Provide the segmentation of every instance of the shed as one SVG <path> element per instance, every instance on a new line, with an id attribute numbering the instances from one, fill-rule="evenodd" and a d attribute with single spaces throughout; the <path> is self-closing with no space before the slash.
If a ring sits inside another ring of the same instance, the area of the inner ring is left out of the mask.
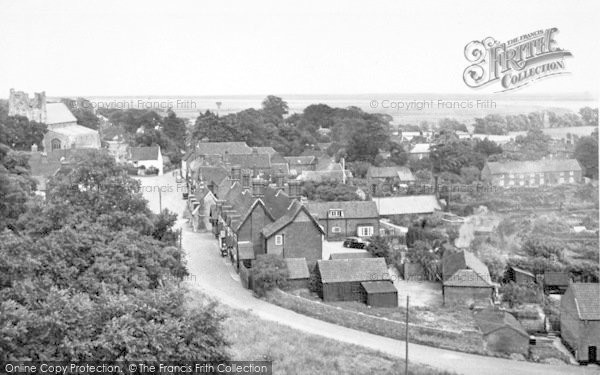
<path id="1" fill-rule="evenodd" d="M 569 273 L 565 272 L 544 271 L 543 283 L 544 291 L 547 293 L 551 293 L 564 294 L 571 282 L 571 279 Z"/>
<path id="2" fill-rule="evenodd" d="M 526 270 L 514 266 L 510 266 L 506 272 L 506 276 L 507 280 L 512 281 L 516 283 L 523 284 L 535 283 L 536 279 L 534 274 Z"/>
<path id="3" fill-rule="evenodd" d="M 308 267 L 307 262 L 305 258 L 284 258 L 288 271 L 288 289 L 295 289 L 308 288 L 310 276 L 310 273 Z"/>
<path id="4" fill-rule="evenodd" d="M 360 283 L 367 281 L 375 281 L 390 280 L 385 261 L 383 258 L 361 258 L 357 259 L 321 260 L 317 262 L 318 293 L 324 301 L 364 301 L 363 290 Z"/>
<path id="5" fill-rule="evenodd" d="M 529 336 L 514 316 L 506 311 L 498 310 L 489 309 L 481 311 L 473 316 L 483 335 L 483 338 L 488 350 L 495 352 L 508 353 L 518 353 L 527 355 L 529 347 Z"/>
<path id="6" fill-rule="evenodd" d="M 369 281 L 367 282 L 362 282 L 361 285 L 363 291 L 366 304 L 373 307 L 398 307 L 398 292 L 392 281 Z"/>

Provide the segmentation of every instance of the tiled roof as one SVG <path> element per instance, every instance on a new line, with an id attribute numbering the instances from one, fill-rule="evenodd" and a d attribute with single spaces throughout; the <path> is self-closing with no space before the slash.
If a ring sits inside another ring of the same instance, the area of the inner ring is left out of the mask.
<path id="1" fill-rule="evenodd" d="M 492 286 L 491 279 L 487 266 L 471 253 L 465 250 L 462 250 L 456 253 L 450 254 L 446 252 L 442 260 L 444 285 L 447 286 L 472 286 L 476 287 L 487 286 Z"/>
<path id="2" fill-rule="evenodd" d="M 600 320 L 600 283 L 574 283 L 569 286 L 573 292 L 580 320 Z"/>
<path id="3" fill-rule="evenodd" d="M 521 273 L 531 277 L 535 277 L 534 274 L 526 270 L 513 266 L 511 268 L 515 271 L 519 273 Z"/>
<path id="4" fill-rule="evenodd" d="M 159 146 L 150 146 L 148 147 L 131 147 L 129 150 L 130 160 L 134 161 L 151 160 L 158 160 L 160 150 Z"/>
<path id="5" fill-rule="evenodd" d="M 379 211 L 379 214 L 383 216 L 388 215 L 420 214 L 432 213 L 442 209 L 435 195 L 411 195 L 409 196 L 374 198 L 373 199 L 377 206 Z"/>
<path id="6" fill-rule="evenodd" d="M 412 176 L 411 170 L 406 167 L 397 166 L 387 167 L 379 167 L 369 166 L 367 173 L 367 177 L 376 178 L 392 178 L 399 177 L 399 172 L 404 176 Z M 414 180 L 414 177 L 411 178 Z"/>
<path id="7" fill-rule="evenodd" d="M 316 160 L 315 156 L 293 156 L 289 157 L 284 157 L 284 158 L 289 164 L 291 169 L 292 167 L 299 165 L 308 165 L 312 164 L 316 162 Z"/>
<path id="8" fill-rule="evenodd" d="M 511 328 L 523 337 L 530 337 L 515 317 L 511 314 L 505 311 L 499 310 L 486 309 L 474 314 L 475 321 L 484 335 L 487 335 L 499 329 L 506 328 Z"/>
<path id="9" fill-rule="evenodd" d="M 247 154 L 252 152 L 252 148 L 248 146 L 245 142 L 199 142 L 195 151 L 196 154 L 201 155 L 214 155 L 237 154 Z"/>
<path id="10" fill-rule="evenodd" d="M 359 251 L 355 252 L 330 253 L 330 260 L 341 259 L 347 259 L 366 258 L 373 258 L 373 255 L 367 251 L 363 251 L 357 252 Z"/>
<path id="11" fill-rule="evenodd" d="M 530 161 L 518 161 L 501 163 L 499 162 L 489 162 L 487 165 L 492 175 L 499 174 L 511 174 L 534 173 L 574 171 L 581 171 L 581 167 L 576 159 L 544 159 L 546 160 Z"/>
<path id="12" fill-rule="evenodd" d="M 305 203 L 307 208 L 308 208 L 309 212 L 319 219 L 327 219 L 330 210 L 342 210 L 343 214 L 343 218 L 347 219 L 354 218 L 377 218 L 379 217 L 376 204 L 372 201 L 350 201 L 328 202 L 322 202 L 313 201 Z"/>
<path id="13" fill-rule="evenodd" d="M 386 293 L 397 292 L 397 289 L 391 281 L 367 281 L 360 284 L 365 290 L 368 294 Z"/>
<path id="14" fill-rule="evenodd" d="M 288 279 L 292 280 L 299 279 L 306 279 L 310 277 L 308 266 L 305 258 L 285 258 L 284 260 L 286 263 L 289 275 Z"/>
<path id="15" fill-rule="evenodd" d="M 231 153 L 224 155 L 224 162 L 233 165 L 238 165 L 244 169 L 258 168 L 263 169 L 267 169 L 271 167 L 270 158 L 269 154 L 254 153 L 250 153 L 234 154 Z"/>
<path id="16" fill-rule="evenodd" d="M 389 276 L 384 258 L 363 258 L 361 259 L 349 259 L 327 260 L 321 260 L 317 262 L 322 282 L 327 283 L 366 281 L 389 280 Z"/>
<path id="17" fill-rule="evenodd" d="M 272 147 L 255 147 L 252 149 L 256 149 L 257 152 L 263 154 L 273 155 L 277 153 Z"/>
<path id="18" fill-rule="evenodd" d="M 299 180 L 304 181 L 308 181 L 319 182 L 328 180 L 343 181 L 345 173 L 347 178 L 350 177 L 349 171 L 344 171 L 338 169 L 334 170 L 304 171 L 296 178 Z"/>
<path id="19" fill-rule="evenodd" d="M 568 286 L 570 282 L 570 276 L 567 272 L 563 272 L 545 271 L 544 273 L 544 277 L 543 281 L 544 285 L 549 286 Z"/>
<path id="20" fill-rule="evenodd" d="M 46 103 L 46 124 L 49 125 L 64 123 L 75 123 L 78 121 L 75 117 L 64 103 L 61 102 L 57 103 Z"/>
<path id="21" fill-rule="evenodd" d="M 304 211 L 308 217 L 312 220 L 315 226 L 323 233 L 323 229 L 313 216 L 310 213 L 301 203 L 296 200 L 294 200 L 288 209 L 287 212 L 280 217 L 274 222 L 265 226 L 261 232 L 265 238 L 269 238 L 283 228 L 292 223 L 300 212 Z"/>
<path id="22" fill-rule="evenodd" d="M 217 184 L 217 185 L 221 183 L 228 175 L 228 171 L 222 167 L 204 166 L 200 166 L 193 170 L 192 171 L 192 178 L 198 178 L 203 181 L 208 183 L 213 182 Z"/>

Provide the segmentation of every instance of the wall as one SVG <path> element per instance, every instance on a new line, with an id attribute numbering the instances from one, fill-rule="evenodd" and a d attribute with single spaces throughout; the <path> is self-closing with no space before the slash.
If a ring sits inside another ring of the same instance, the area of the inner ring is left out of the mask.
<path id="1" fill-rule="evenodd" d="M 349 282 L 329 283 L 323 284 L 323 295 L 322 297 L 324 301 L 353 301 L 364 302 L 364 296 L 361 285 L 361 281 L 354 282 Z"/>
<path id="2" fill-rule="evenodd" d="M 397 292 L 395 293 L 383 293 L 369 294 L 365 297 L 367 297 L 366 302 L 369 306 L 376 307 L 398 307 L 398 296 Z"/>
<path id="3" fill-rule="evenodd" d="M 309 264 L 313 264 L 318 260 L 322 260 L 322 234 L 315 224 L 304 212 L 300 212 L 293 222 L 270 237 L 267 241 L 267 253 L 277 254 L 287 258 L 305 258 Z M 283 235 L 283 245 L 275 245 L 275 237 L 278 235 Z"/>
<path id="4" fill-rule="evenodd" d="M 482 302 L 487 303 L 492 296 L 493 288 L 485 288 L 463 287 L 443 287 L 444 301 L 444 305 L 455 304 L 462 304 L 469 305 L 475 302 Z"/>

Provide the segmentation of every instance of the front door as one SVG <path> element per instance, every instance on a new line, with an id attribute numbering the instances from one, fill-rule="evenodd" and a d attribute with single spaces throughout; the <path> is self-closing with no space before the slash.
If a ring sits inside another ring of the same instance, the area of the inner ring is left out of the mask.
<path id="1" fill-rule="evenodd" d="M 588 351 L 588 360 L 590 363 L 594 363 L 598 361 L 597 352 L 597 347 L 595 346 L 589 346 Z"/>

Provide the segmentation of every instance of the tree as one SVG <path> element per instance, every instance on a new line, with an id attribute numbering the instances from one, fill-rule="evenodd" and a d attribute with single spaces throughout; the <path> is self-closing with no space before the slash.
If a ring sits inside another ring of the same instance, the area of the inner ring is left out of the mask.
<path id="1" fill-rule="evenodd" d="M 527 303 L 532 303 L 541 304 L 544 300 L 544 294 L 540 287 L 536 284 L 522 285 L 511 282 L 507 284 L 503 284 L 499 289 L 499 292 L 502 296 L 502 300 L 509 303 L 510 307 Z"/>
<path id="2" fill-rule="evenodd" d="M 586 177 L 598 179 L 598 138 L 593 136 L 586 136 L 579 139 L 576 144 L 575 149 L 575 157 L 579 162 L 584 169 Z"/>
<path id="3" fill-rule="evenodd" d="M 487 138 L 482 140 L 476 139 L 474 147 L 473 145 L 473 150 L 478 153 L 488 156 L 495 154 L 500 154 L 503 152 L 502 147 L 496 144 L 495 142 L 491 141 Z"/>
<path id="4" fill-rule="evenodd" d="M 258 256 L 252 268 L 253 290 L 259 296 L 264 296 L 266 292 L 277 287 L 285 287 L 289 275 L 286 263 L 282 257 L 274 254 L 264 254 Z"/>
<path id="5" fill-rule="evenodd" d="M 284 116 L 288 114 L 289 108 L 287 103 L 281 98 L 273 95 L 269 95 L 263 100 L 262 105 L 262 109 L 267 115 L 272 117 L 277 120 L 283 120 Z"/>
<path id="6" fill-rule="evenodd" d="M 408 160 L 408 153 L 404 150 L 403 146 L 394 142 L 390 142 L 389 150 L 390 154 L 389 160 L 395 164 L 401 166 L 407 165 L 406 164 Z"/>
<path id="7" fill-rule="evenodd" d="M 365 249 L 375 257 L 380 257 L 385 259 L 386 263 L 390 264 L 392 259 L 392 250 L 388 241 L 384 238 L 380 236 L 374 236 L 369 239 L 369 244 Z"/>
<path id="8" fill-rule="evenodd" d="M 15 150 L 24 150 L 29 151 L 32 145 L 34 144 L 41 148 L 43 137 L 47 131 L 47 127 L 45 124 L 29 121 L 26 117 L 20 116 L 9 116 L 4 119 L 0 119 L 0 142 L 10 147 Z"/>
<path id="9" fill-rule="evenodd" d="M 589 126 L 598 126 L 599 113 L 598 108 L 596 108 L 592 109 L 591 107 L 584 107 L 579 110 L 579 113 L 584 123 Z"/>
<path id="10" fill-rule="evenodd" d="M 163 131 L 166 136 L 173 140 L 179 149 L 182 150 L 185 148 L 186 128 L 185 121 L 177 116 L 171 109 L 169 111 L 163 122 Z"/>

